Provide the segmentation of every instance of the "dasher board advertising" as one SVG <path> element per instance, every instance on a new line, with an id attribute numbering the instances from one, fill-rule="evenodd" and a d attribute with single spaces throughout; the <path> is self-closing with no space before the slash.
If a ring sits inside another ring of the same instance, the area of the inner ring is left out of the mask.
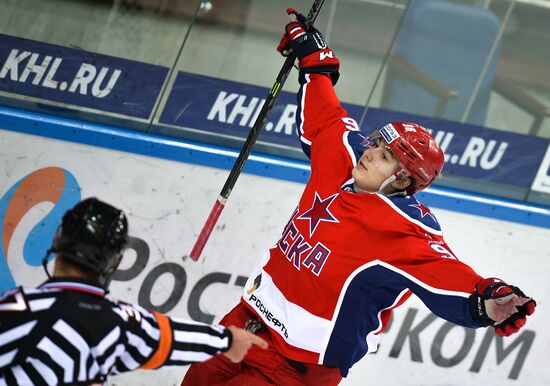
<path id="1" fill-rule="evenodd" d="M 12 94 L 17 94 L 44 100 L 83 107 L 145 119 L 149 118 L 168 72 L 168 68 L 94 53 L 86 50 L 66 47 L 0 34 L 0 90 Z"/>
<path id="2" fill-rule="evenodd" d="M 484 127 L 374 108 L 369 108 L 361 128 L 365 133 L 369 133 L 393 121 L 413 121 L 428 128 L 445 153 L 444 175 L 463 177 L 484 181 L 512 185 L 523 188 L 531 187 L 549 144 L 548 139 L 496 130 Z M 159 122 L 168 125 L 191 128 L 217 134 L 246 138 L 258 115 L 268 92 L 266 88 L 195 74 L 179 72 Z M 295 123 L 297 103 L 296 95 L 288 92 L 281 92 L 258 139 L 264 143 L 287 146 L 298 148 L 299 144 L 295 134 Z M 343 103 L 351 118 L 359 121 L 364 110 L 363 106 Z"/>

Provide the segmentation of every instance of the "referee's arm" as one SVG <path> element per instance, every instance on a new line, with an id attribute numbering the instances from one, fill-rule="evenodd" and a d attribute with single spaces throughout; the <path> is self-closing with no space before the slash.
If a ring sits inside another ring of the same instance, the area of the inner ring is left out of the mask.
<path id="1" fill-rule="evenodd" d="M 161 313 L 148 311 L 139 306 L 133 305 L 122 305 L 127 324 L 127 353 L 133 360 L 125 362 L 125 368 L 130 361 L 136 363 L 134 368 L 155 369 L 166 366 L 178 366 L 205 361 L 218 354 L 223 353 L 233 362 L 238 362 L 242 360 L 253 344 L 264 349 L 269 345 L 259 337 L 234 326 L 226 327 L 169 317 Z"/>
<path id="2" fill-rule="evenodd" d="M 164 366 L 169 366 L 184 365 L 196 362 L 201 362 L 207 360 L 216 354 L 225 352 L 229 350 L 232 344 L 232 334 L 230 330 L 221 326 L 209 325 L 202 323 L 167 317 L 167 316 L 157 312 L 152 312 L 158 324 L 159 334 L 158 346 L 152 355 L 140 367 L 146 369 L 155 369 Z"/>

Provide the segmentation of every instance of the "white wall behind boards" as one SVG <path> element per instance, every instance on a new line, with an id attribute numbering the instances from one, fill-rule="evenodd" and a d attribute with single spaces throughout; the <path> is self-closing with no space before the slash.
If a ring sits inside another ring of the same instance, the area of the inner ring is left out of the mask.
<path id="1" fill-rule="evenodd" d="M 104 149 L 0 130 L 0 207 L 2 219 L 2 237 L 7 266 L 0 265 L 0 278 L 13 278 L 18 285 L 36 286 L 46 278 L 38 263 L 49 244 L 37 236 L 36 225 L 53 228 L 45 220 L 51 211 L 85 197 L 95 196 L 123 209 L 128 214 L 134 250 L 129 251 L 121 267 L 123 271 L 111 287 L 112 295 L 127 301 L 159 307 L 174 316 L 216 321 L 238 301 L 242 282 L 267 248 L 275 243 L 297 202 L 303 186 L 295 183 L 242 174 L 199 262 L 181 259 L 190 250 L 227 176 L 227 171 Z M 545 307 L 550 297 L 550 285 L 547 278 L 550 271 L 550 230 L 431 208 L 442 224 L 448 243 L 459 258 L 474 267 L 481 275 L 500 277 L 519 286 L 538 300 L 539 308 L 519 335 L 506 339 L 496 338 L 485 330 L 465 330 L 434 318 L 418 299 L 412 299 L 394 313 L 392 325 L 382 337 L 379 352 L 366 357 L 353 368 L 343 385 L 426 385 L 441 386 L 481 384 L 486 385 L 550 385 L 550 368 L 546 364 L 550 351 L 550 317 Z M 111 385 L 177 385 L 187 369 L 180 368 L 155 372 L 141 372 L 112 378 Z M 13 189 L 25 190 L 27 199 L 16 202 L 10 195 Z M 13 229 L 6 226 L 7 217 L 19 219 Z M 145 268 L 137 268 L 138 262 L 146 262 Z M 25 214 L 18 217 L 16 208 Z"/>

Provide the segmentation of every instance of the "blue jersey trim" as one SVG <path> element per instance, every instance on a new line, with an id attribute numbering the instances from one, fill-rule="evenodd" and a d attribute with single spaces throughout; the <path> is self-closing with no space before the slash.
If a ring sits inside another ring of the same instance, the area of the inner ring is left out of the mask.
<path id="1" fill-rule="evenodd" d="M 430 210 L 427 206 L 417 200 L 416 196 L 392 196 L 387 198 L 405 214 L 411 219 L 421 222 L 425 226 L 440 232 L 441 228 L 434 214 Z"/>
<path id="2" fill-rule="evenodd" d="M 237 150 L 216 146 L 164 137 L 143 132 L 132 131 L 111 126 L 97 124 L 4 107 L 0 107 L 0 129 L 7 130 L 63 140 L 166 159 L 225 169 L 231 169 L 238 154 Z M 434 207 L 546 228 L 550 228 L 550 207 L 542 206 L 451 189 L 436 187 L 432 187 L 416 195 L 422 202 Z M 309 177 L 309 163 L 268 155 L 252 154 L 244 168 L 245 172 L 289 181 L 305 183 Z"/>
<path id="3" fill-rule="evenodd" d="M 468 297 L 459 296 L 454 293 L 434 293 L 420 283 L 412 280 L 389 268 L 378 263 L 365 268 L 354 277 L 347 288 L 339 310 L 337 319 L 331 334 L 323 360 L 323 364 L 340 368 L 343 376 L 347 376 L 347 371 L 366 354 L 369 349 L 366 338 L 369 333 L 379 330 L 380 326 L 378 315 L 381 311 L 394 305 L 396 300 L 403 290 L 409 289 L 419 297 L 430 309 L 433 313 L 440 317 L 462 326 L 472 328 L 480 327 L 472 318 L 470 314 Z M 376 347 L 370 347 L 371 351 L 375 351 Z M 362 318 L 354 317 L 359 314 Z M 378 283 L 385 283 L 381 287 Z"/>

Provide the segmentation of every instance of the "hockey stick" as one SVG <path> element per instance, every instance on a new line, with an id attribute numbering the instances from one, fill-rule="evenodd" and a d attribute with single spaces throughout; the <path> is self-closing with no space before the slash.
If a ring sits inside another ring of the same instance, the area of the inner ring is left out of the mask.
<path id="1" fill-rule="evenodd" d="M 246 140 L 214 205 L 200 233 L 190 254 L 191 259 L 198 260 L 222 211 L 243 168 L 276 100 L 293 66 L 295 59 L 294 55 L 290 54 L 286 59 L 279 73 L 249 134 Z M 306 27 L 312 26 L 325 0 L 315 0 L 306 18 Z"/>

